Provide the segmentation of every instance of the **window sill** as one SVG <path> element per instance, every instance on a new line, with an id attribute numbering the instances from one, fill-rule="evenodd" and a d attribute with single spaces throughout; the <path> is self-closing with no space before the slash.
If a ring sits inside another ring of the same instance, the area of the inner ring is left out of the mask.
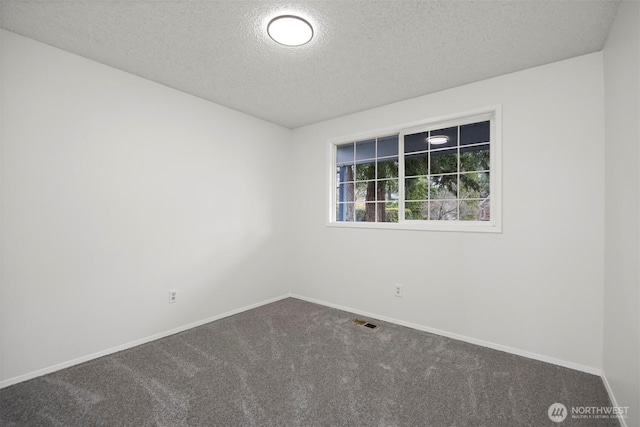
<path id="1" fill-rule="evenodd" d="M 458 232 L 495 233 L 502 233 L 501 226 L 491 222 L 469 222 L 463 223 L 446 221 L 425 223 L 420 221 L 405 221 L 401 223 L 393 223 L 355 222 L 327 222 L 326 227 L 361 229 L 377 229 L 398 230 L 421 231 L 435 231 Z"/>

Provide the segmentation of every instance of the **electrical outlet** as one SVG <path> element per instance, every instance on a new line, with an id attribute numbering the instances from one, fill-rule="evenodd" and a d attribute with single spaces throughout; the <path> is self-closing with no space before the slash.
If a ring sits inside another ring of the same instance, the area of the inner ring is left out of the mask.
<path id="1" fill-rule="evenodd" d="M 176 290 L 170 290 L 169 293 L 169 303 L 176 303 L 177 301 L 177 295 L 178 291 Z"/>
<path id="2" fill-rule="evenodd" d="M 394 287 L 395 291 L 394 295 L 397 297 L 402 297 L 402 285 L 400 284 L 395 284 Z"/>

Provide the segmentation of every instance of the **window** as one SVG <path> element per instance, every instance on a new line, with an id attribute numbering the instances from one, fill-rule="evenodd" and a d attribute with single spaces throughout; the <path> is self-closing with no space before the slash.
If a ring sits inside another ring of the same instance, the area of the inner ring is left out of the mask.
<path id="1" fill-rule="evenodd" d="M 398 222 L 398 191 L 399 187 L 398 170 L 398 135 L 355 142 L 336 146 L 336 179 L 337 185 L 336 198 L 336 220 L 350 222 Z"/>
<path id="2" fill-rule="evenodd" d="M 329 224 L 336 226 L 466 231 L 500 231 L 500 141 L 498 135 L 498 106 L 484 112 L 400 127 L 396 129 L 376 132 L 376 136 L 358 136 L 330 141 L 331 171 L 330 198 L 331 202 Z"/>

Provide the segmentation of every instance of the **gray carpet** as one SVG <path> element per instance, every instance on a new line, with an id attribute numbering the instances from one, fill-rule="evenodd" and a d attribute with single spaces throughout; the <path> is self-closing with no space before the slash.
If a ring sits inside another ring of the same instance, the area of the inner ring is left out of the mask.
<path id="1" fill-rule="evenodd" d="M 619 426 L 616 419 L 580 419 L 569 417 L 557 424 L 548 419 L 547 410 L 552 403 L 559 402 L 567 406 L 611 406 L 600 377 L 367 318 L 380 327 L 375 329 L 355 325 L 351 319 L 363 317 L 295 299 L 289 298 L 153 342 L 0 390 L 0 426 L 446 426 L 600 426 Z"/>

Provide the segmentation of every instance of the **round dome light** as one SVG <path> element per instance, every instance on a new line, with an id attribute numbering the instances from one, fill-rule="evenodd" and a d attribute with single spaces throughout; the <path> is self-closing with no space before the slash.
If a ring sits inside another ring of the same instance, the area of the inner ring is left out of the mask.
<path id="1" fill-rule="evenodd" d="M 270 21 L 267 27 L 267 31 L 270 37 L 277 43 L 287 46 L 300 46 L 309 42 L 313 36 L 313 29 L 309 22 L 299 17 L 291 15 L 283 15 L 275 18 Z"/>
<path id="2" fill-rule="evenodd" d="M 449 137 L 445 135 L 433 135 L 435 136 L 430 136 L 427 140 L 430 144 L 435 145 L 440 145 L 448 143 L 449 139 Z"/>

